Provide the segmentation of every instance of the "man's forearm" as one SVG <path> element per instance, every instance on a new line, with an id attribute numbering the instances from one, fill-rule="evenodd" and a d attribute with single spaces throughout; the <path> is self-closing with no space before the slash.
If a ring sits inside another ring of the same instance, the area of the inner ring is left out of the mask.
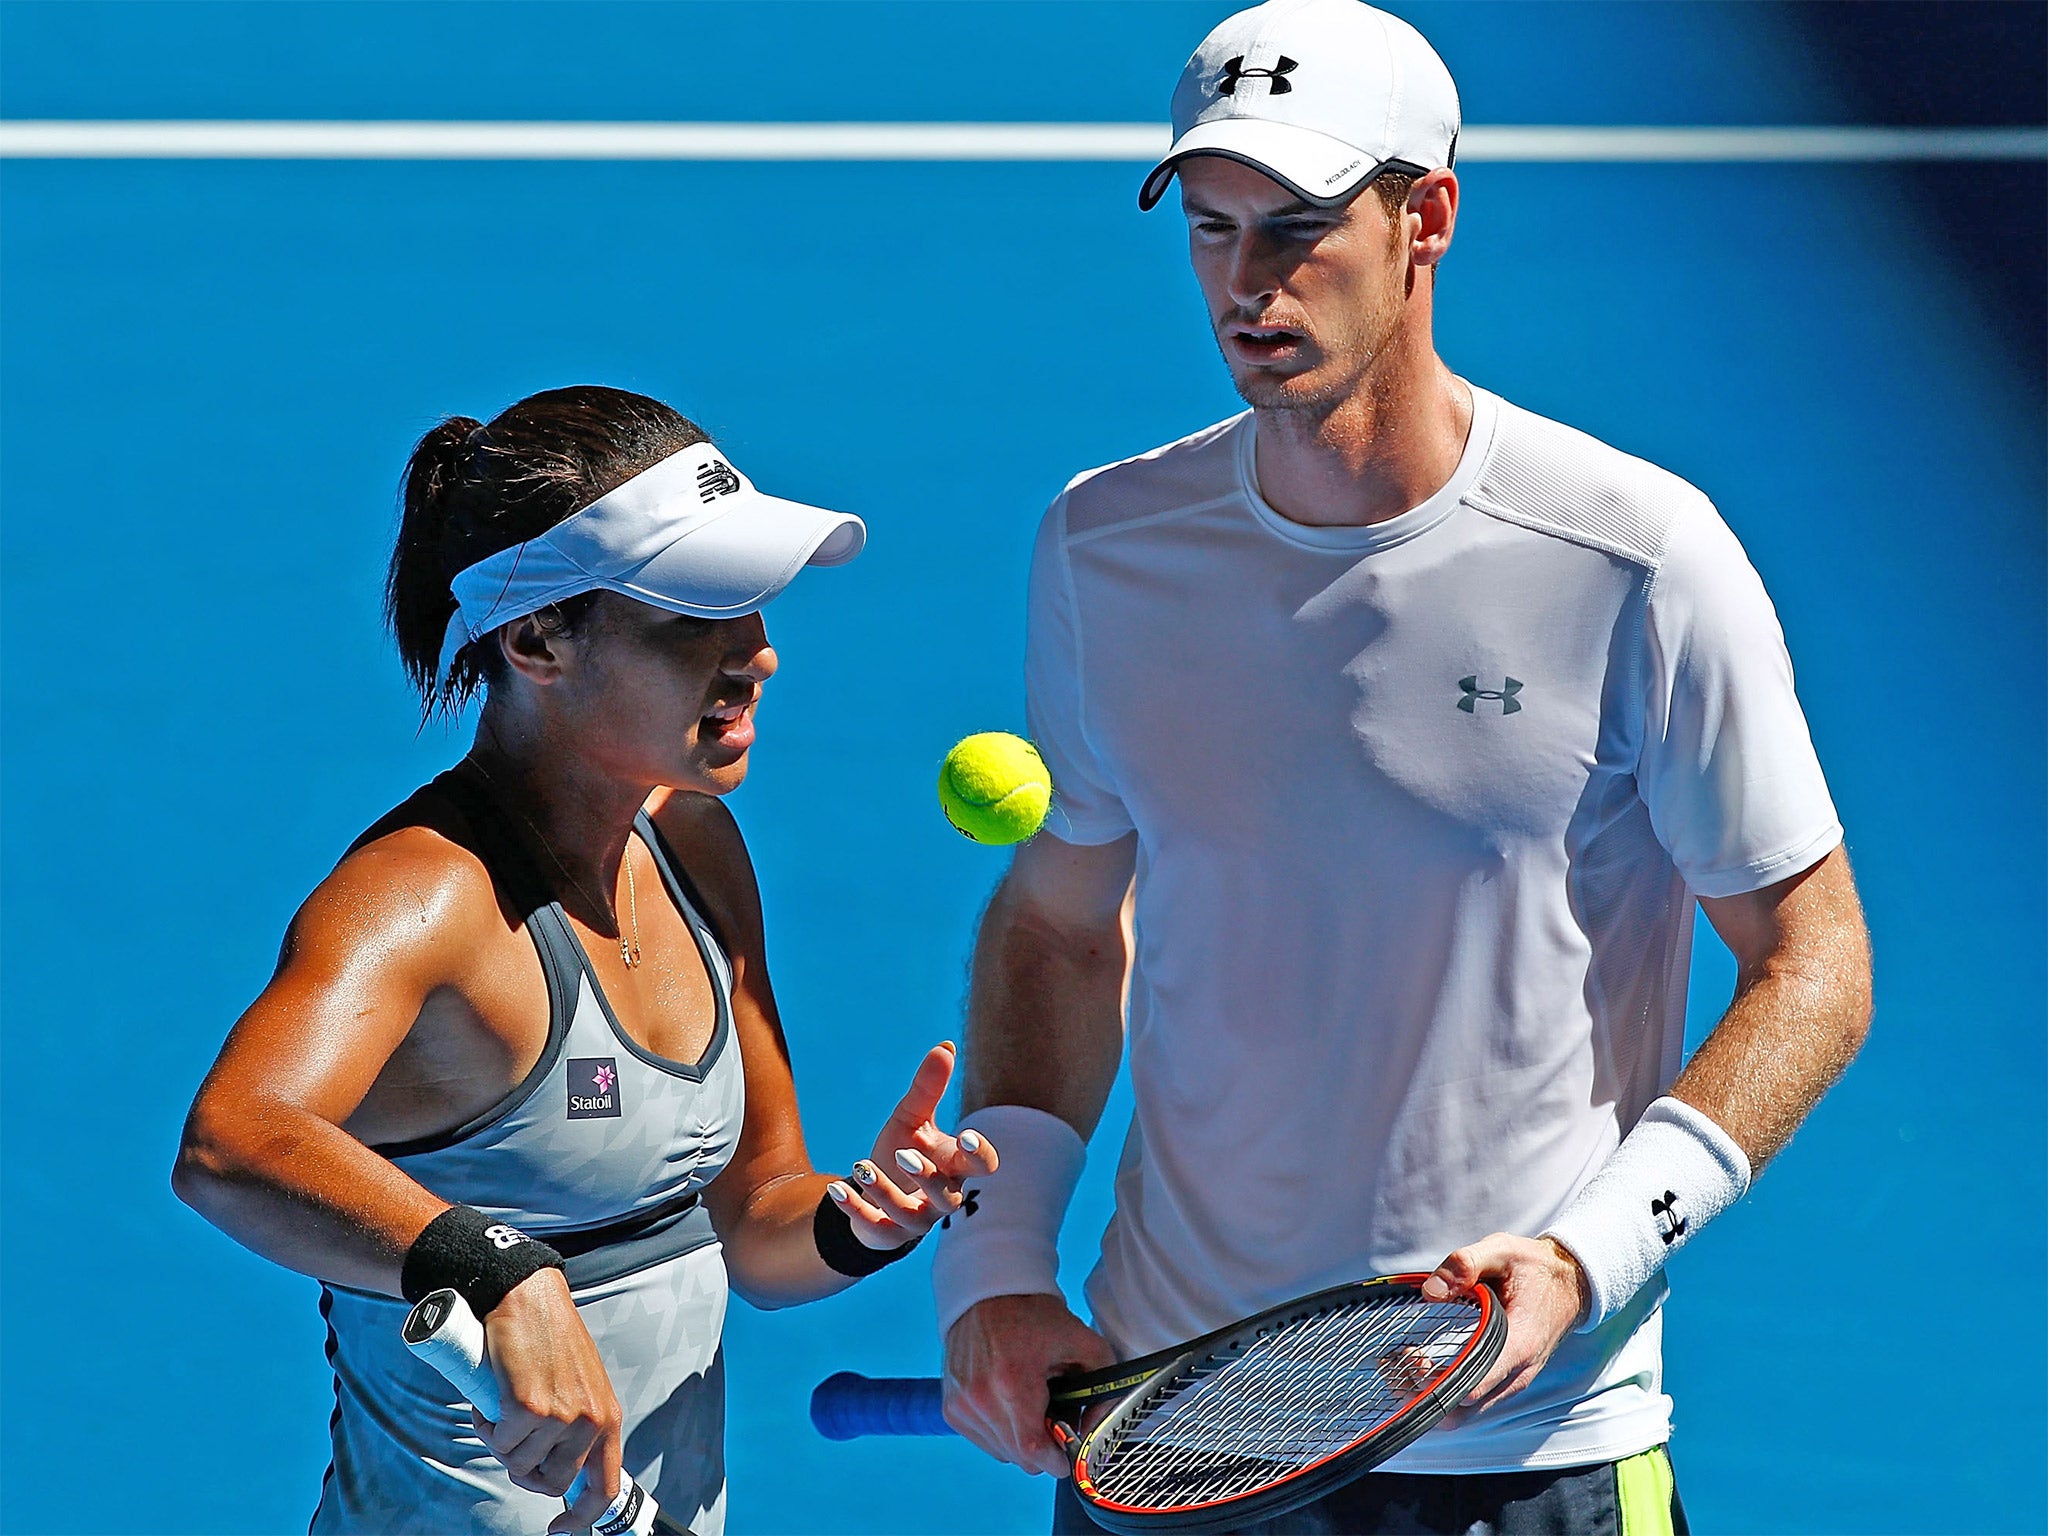
<path id="1" fill-rule="evenodd" d="M 1771 903 L 1742 898 L 1707 903 L 1709 915 L 1736 952 L 1740 971 L 1736 996 L 1719 1023 L 1676 1080 L 1671 1093 L 1710 1117 L 1742 1148 L 1755 1172 L 1777 1154 L 1854 1056 L 1868 1034 L 1872 996 L 1869 939 L 1845 857 L 1838 849 Z"/>
<path id="2" fill-rule="evenodd" d="M 1086 1139 L 1098 1122 L 1116 1075 L 1123 1048 L 1123 986 L 1127 954 L 1121 920 L 1055 924 L 1018 893 L 1015 881 L 1006 881 L 991 901 L 981 925 L 973 961 L 962 1094 L 963 1114 L 994 1104 L 1022 1104 L 1059 1116 Z"/>

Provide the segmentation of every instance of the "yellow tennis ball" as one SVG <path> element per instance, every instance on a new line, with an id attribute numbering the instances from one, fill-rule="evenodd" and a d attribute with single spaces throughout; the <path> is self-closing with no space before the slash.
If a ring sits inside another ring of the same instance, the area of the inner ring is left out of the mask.
<path id="1" fill-rule="evenodd" d="M 1006 732 L 985 732 L 965 737 L 947 754 L 940 771 L 937 791 L 946 816 L 957 831 L 980 844 L 1013 845 L 1031 837 L 1043 824 L 1050 802 L 1052 782 L 1042 759 L 1030 742 Z"/>

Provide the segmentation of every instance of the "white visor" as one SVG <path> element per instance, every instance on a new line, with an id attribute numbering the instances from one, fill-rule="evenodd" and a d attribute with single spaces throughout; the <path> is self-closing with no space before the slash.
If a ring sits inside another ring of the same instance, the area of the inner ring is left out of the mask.
<path id="1" fill-rule="evenodd" d="M 445 678 L 461 648 L 511 621 L 590 590 L 609 590 L 667 610 L 712 619 L 736 617 L 761 609 L 806 565 L 835 566 L 852 560 L 865 545 L 865 526 L 856 516 L 763 495 L 709 442 L 681 450 L 623 483 L 536 538 L 498 552 L 460 571 L 451 584 L 459 608 L 447 627 L 438 672 Z"/>

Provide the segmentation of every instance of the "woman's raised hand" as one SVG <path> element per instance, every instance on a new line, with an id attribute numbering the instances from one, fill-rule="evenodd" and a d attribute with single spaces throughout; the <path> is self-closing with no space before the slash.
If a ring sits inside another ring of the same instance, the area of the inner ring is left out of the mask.
<path id="1" fill-rule="evenodd" d="M 871 1156 L 856 1164 L 851 1179 L 833 1181 L 827 1191 L 848 1217 L 856 1237 L 868 1248 L 897 1248 L 927 1232 L 964 1203 L 966 1181 L 993 1173 L 999 1164 L 995 1148 L 972 1129 L 956 1138 L 940 1130 L 932 1119 L 953 1074 L 957 1048 L 944 1041 L 928 1052 L 914 1073 L 910 1086 L 878 1134 Z"/>

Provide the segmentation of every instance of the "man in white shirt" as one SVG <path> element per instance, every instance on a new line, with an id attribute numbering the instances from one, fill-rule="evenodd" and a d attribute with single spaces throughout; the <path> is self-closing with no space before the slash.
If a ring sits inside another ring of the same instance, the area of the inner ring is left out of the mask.
<path id="1" fill-rule="evenodd" d="M 1433 283 L 1456 224 L 1458 97 L 1441 60 L 1413 28 L 1356 0 L 1275 0 L 1223 22 L 1190 60 L 1174 99 L 1175 144 L 1140 196 L 1148 208 L 1178 179 L 1195 270 L 1246 414 L 1075 480 L 1045 516 L 1032 567 L 1028 648 L 1029 724 L 1057 784 L 1054 822 L 1020 852 L 981 925 L 970 1005 L 962 1117 L 1004 1148 L 1004 1163 L 942 1240 L 935 1270 L 951 1422 L 997 1457 L 1058 1475 L 1066 1464 L 1044 1429 L 1047 1375 L 1156 1349 L 1300 1293 L 1372 1273 L 1430 1270 L 1441 1293 L 1491 1281 L 1507 1303 L 1509 1343 L 1463 1410 L 1372 1475 L 1277 1523 L 1274 1530 L 1683 1530 L 1667 1457 L 1670 1400 L 1661 1392 L 1661 1263 L 1744 1190 L 1856 1052 L 1869 1023 L 1868 938 L 1772 607 L 1753 569 L 1706 497 L 1671 474 L 1503 401 L 1453 375 L 1432 346 Z M 1085 1326 L 1058 1292 L 1054 1238 L 1124 1049 L 1125 960 L 1134 1110 Z M 1681 1050 L 1694 902 L 1737 955 L 1737 996 L 1690 1063 Z M 1055 1529 L 1091 1528 L 1064 1488 Z M 1120 912 L 1135 879 L 1133 951 Z"/>

